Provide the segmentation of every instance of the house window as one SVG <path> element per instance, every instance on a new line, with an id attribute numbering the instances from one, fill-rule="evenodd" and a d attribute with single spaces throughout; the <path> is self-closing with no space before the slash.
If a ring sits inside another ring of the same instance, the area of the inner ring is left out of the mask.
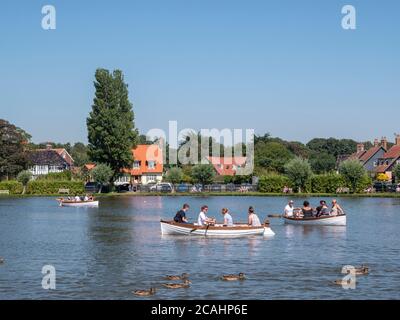
<path id="1" fill-rule="evenodd" d="M 136 169 L 140 168 L 141 164 L 141 161 L 134 161 L 133 166 L 134 169 Z"/>
<path id="2" fill-rule="evenodd" d="M 156 181 L 156 176 L 154 175 L 148 175 L 147 177 L 147 181 L 150 182 Z"/>
<path id="3" fill-rule="evenodd" d="M 148 161 L 148 169 L 155 169 L 155 161 Z"/>
<path id="4" fill-rule="evenodd" d="M 378 161 L 374 161 L 373 166 L 376 167 L 378 166 Z"/>

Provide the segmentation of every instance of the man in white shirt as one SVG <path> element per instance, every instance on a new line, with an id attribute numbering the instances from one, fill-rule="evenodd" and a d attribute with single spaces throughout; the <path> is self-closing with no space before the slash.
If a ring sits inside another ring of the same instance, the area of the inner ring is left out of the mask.
<path id="1" fill-rule="evenodd" d="M 201 226 L 205 226 L 211 223 L 215 223 L 214 219 L 208 218 L 206 215 L 206 214 L 208 211 L 208 206 L 202 206 L 201 208 L 201 212 L 199 214 L 198 221 L 198 225 Z"/>
<path id="2" fill-rule="evenodd" d="M 287 204 L 284 210 L 284 215 L 287 217 L 293 217 L 293 212 L 294 208 L 293 204 L 294 204 L 293 200 L 290 200 L 288 204 L 288 206 Z"/>

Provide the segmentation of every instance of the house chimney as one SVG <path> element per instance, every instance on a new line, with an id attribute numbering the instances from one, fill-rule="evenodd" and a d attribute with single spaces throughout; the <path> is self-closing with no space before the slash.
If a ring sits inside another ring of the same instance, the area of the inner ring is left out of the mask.
<path id="1" fill-rule="evenodd" d="M 386 151 L 387 149 L 387 145 L 388 147 L 387 143 L 387 139 L 386 137 L 382 137 L 381 141 L 381 145 Z"/>
<path id="2" fill-rule="evenodd" d="M 52 144 L 48 142 L 46 145 L 46 149 L 48 150 L 52 149 Z"/>
<path id="3" fill-rule="evenodd" d="M 376 139 L 374 141 L 374 147 L 378 147 L 379 145 L 379 141 L 380 140 Z"/>
<path id="4" fill-rule="evenodd" d="M 363 143 L 359 143 L 358 145 L 357 143 L 357 153 L 360 153 L 364 151 L 365 149 L 365 147 Z"/>
<path id="5" fill-rule="evenodd" d="M 400 146 L 400 134 L 395 134 L 395 144 L 398 146 Z"/>

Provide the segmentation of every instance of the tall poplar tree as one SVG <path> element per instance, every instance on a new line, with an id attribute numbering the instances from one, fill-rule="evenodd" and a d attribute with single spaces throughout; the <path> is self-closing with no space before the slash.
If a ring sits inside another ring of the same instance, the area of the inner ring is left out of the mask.
<path id="1" fill-rule="evenodd" d="M 107 164 L 113 171 L 113 175 L 110 182 L 113 182 L 121 174 L 121 169 L 130 167 L 133 161 L 132 150 L 136 145 L 138 134 L 134 124 L 134 114 L 133 109 L 128 97 L 128 86 L 124 81 L 123 72 L 115 69 L 112 73 L 105 69 L 97 69 L 95 75 L 95 95 L 92 107 L 92 111 L 87 119 L 88 137 L 88 153 L 91 160 L 97 163 Z"/>

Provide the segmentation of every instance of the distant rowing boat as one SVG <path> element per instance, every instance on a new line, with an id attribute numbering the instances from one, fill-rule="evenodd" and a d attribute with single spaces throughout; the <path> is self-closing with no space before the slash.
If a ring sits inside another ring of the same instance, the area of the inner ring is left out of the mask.
<path id="1" fill-rule="evenodd" d="M 308 225 L 341 226 L 345 226 L 346 224 L 346 215 L 341 215 L 337 216 L 323 216 L 319 217 L 301 218 L 287 217 L 283 216 L 284 220 L 286 224 L 303 225 Z"/>
<path id="2" fill-rule="evenodd" d="M 60 206 L 79 207 L 98 207 L 99 203 L 99 201 L 98 200 L 86 201 L 79 201 L 69 200 L 57 199 L 58 202 L 59 200 L 59 204 Z"/>
<path id="3" fill-rule="evenodd" d="M 269 224 L 263 224 L 262 226 L 256 227 L 249 226 L 245 224 L 236 224 L 232 227 L 222 226 L 224 225 L 218 224 L 211 226 L 200 226 L 193 224 L 181 223 L 177 223 L 173 221 L 168 221 L 160 220 L 161 228 L 161 233 L 164 235 L 188 235 L 207 236 L 228 237 L 232 237 L 256 235 L 272 236 L 276 234 L 270 229 Z"/>

